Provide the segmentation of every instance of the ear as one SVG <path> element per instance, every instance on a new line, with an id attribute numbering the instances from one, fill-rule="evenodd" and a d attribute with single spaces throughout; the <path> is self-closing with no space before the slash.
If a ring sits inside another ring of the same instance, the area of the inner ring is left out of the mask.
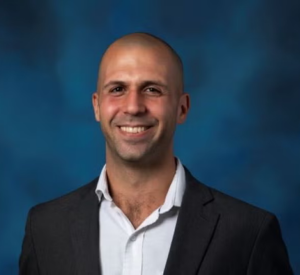
<path id="1" fill-rule="evenodd" d="M 188 112 L 190 108 L 190 98 L 189 94 L 185 93 L 184 93 L 180 96 L 178 108 L 177 123 L 180 124 L 184 123 L 186 119 Z"/>
<path id="2" fill-rule="evenodd" d="M 95 117 L 96 121 L 100 122 L 100 115 L 99 100 L 99 96 L 97 92 L 94 92 L 92 96 L 92 101 L 94 112 Z"/>

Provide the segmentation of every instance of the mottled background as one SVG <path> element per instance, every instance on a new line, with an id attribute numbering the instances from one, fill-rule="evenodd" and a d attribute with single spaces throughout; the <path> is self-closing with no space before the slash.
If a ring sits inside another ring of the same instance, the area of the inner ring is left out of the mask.
<path id="1" fill-rule="evenodd" d="M 177 130 L 175 151 L 185 165 L 204 183 L 272 212 L 278 216 L 295 274 L 300 274 L 300 62 L 300 0 L 204 1 L 150 1 L 42 0 L 0 0 L 0 198 L 0 275 L 17 274 L 17 263 L 20 252 L 27 212 L 35 204 L 58 196 L 82 185 L 98 175 L 104 162 L 104 141 L 98 125 L 94 121 L 91 104 L 91 93 L 95 90 L 98 62 L 104 50 L 113 40 L 126 33 L 138 31 L 147 31 L 166 39 L 182 56 L 185 67 L 186 90 L 191 94 L 192 106 L 188 121 Z"/>

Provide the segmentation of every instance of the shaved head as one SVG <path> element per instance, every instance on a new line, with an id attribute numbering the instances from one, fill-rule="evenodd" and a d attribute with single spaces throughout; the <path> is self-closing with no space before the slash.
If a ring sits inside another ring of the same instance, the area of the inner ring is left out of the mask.
<path id="1" fill-rule="evenodd" d="M 144 33 L 134 33 L 122 37 L 111 44 L 105 52 L 100 63 L 97 91 L 93 95 L 93 103 L 96 121 L 100 122 L 101 128 L 106 140 L 107 161 L 111 160 L 138 165 L 156 165 L 167 158 L 174 164 L 173 151 L 173 137 L 176 125 L 184 122 L 189 108 L 189 95 L 183 92 L 183 68 L 181 60 L 175 51 L 164 41 L 152 35 Z"/>
<path id="2" fill-rule="evenodd" d="M 181 59 L 174 49 L 166 42 L 160 38 L 148 33 L 133 33 L 124 36 L 115 41 L 112 45 L 117 44 L 118 44 L 126 46 L 132 45 L 130 46 L 141 46 L 151 48 L 156 46 L 160 46 L 162 47 L 171 54 L 175 62 L 179 69 L 183 72 L 183 64 Z"/>
<path id="3" fill-rule="evenodd" d="M 178 83 L 178 87 L 182 93 L 184 89 L 183 70 L 183 64 L 181 59 L 174 49 L 166 42 L 160 38 L 150 34 L 146 33 L 133 33 L 124 36 L 118 39 L 111 44 L 107 49 L 103 55 L 100 64 L 99 69 L 98 88 L 101 81 L 102 72 L 105 68 L 107 64 L 113 56 L 115 56 L 117 50 L 124 49 L 142 48 L 151 52 L 156 52 L 157 55 L 159 55 L 160 62 L 170 62 L 170 70 L 173 70 L 175 73 L 175 78 Z"/>

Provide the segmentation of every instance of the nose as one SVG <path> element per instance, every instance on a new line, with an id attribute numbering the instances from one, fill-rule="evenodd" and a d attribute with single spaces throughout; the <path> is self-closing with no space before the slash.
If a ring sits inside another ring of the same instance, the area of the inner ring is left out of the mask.
<path id="1" fill-rule="evenodd" d="M 124 99 L 124 103 L 123 107 L 124 113 L 126 113 L 132 115 L 138 115 L 142 114 L 146 112 L 146 107 L 144 103 L 145 103 L 143 97 L 140 92 L 134 89 L 133 89 L 129 91 L 128 91 Z"/>

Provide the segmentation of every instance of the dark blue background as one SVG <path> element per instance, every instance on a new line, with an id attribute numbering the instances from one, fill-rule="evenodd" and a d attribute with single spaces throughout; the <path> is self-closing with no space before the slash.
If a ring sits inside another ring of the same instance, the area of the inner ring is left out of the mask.
<path id="1" fill-rule="evenodd" d="M 43 0 L 0 0 L 0 196 L 0 275 L 16 274 L 27 212 L 33 205 L 60 195 L 84 184 L 99 174 L 105 158 L 103 137 L 94 119 L 91 104 L 91 94 L 95 90 L 98 63 L 105 48 L 116 38 L 129 32 L 147 31 L 166 39 L 181 55 L 185 64 L 186 91 L 191 94 L 191 112 L 185 125 L 179 127 L 176 136 L 175 151 L 185 165 L 204 183 L 270 211 L 278 216 L 295 273 L 300 274 L 300 62 L 300 0 L 204 1 L 149 1 Z"/>

